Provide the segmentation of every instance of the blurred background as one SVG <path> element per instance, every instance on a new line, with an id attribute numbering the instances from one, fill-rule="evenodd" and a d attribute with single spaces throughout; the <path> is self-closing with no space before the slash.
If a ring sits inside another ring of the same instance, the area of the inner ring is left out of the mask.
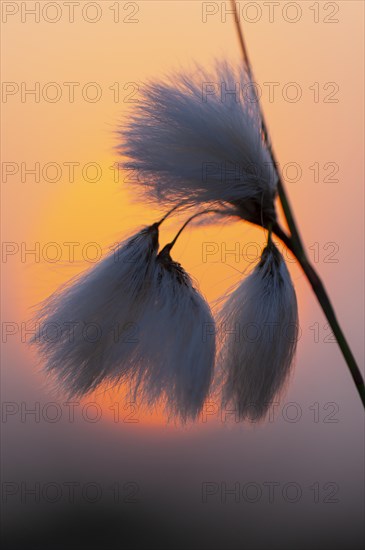
<path id="1" fill-rule="evenodd" d="M 137 201 L 131 182 L 136 174 L 117 171 L 116 130 L 131 114 L 146 81 L 198 62 L 209 67 L 216 58 L 242 63 L 229 2 L 169 1 L 105 2 L 1 2 L 2 16 L 2 288 L 2 531 L 6 549 L 133 549 L 270 550 L 309 549 L 356 550 L 363 546 L 363 410 L 343 359 L 307 281 L 289 253 L 286 257 L 298 293 L 301 333 L 294 372 L 286 392 L 263 423 L 237 423 L 234 416 L 210 400 L 196 424 L 182 427 L 167 421 L 160 410 L 145 412 L 120 391 L 103 389 L 83 401 L 70 403 L 45 383 L 39 360 L 29 347 L 32 307 L 51 293 L 57 286 L 104 256 L 111 246 L 144 224 L 157 219 L 161 212 Z M 364 258 L 363 254 L 364 108 L 364 3 L 350 0 L 331 2 L 237 2 L 263 106 L 288 192 L 309 254 L 324 281 L 357 361 L 363 365 Z M 235 223 L 187 229 L 176 245 L 174 258 L 192 275 L 212 306 L 255 263 L 266 236 L 250 224 Z M 173 219 L 162 229 L 162 245 L 180 227 Z"/>

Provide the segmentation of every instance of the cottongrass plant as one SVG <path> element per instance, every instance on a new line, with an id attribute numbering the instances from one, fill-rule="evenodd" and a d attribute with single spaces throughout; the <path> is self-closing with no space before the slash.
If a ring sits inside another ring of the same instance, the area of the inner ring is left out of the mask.
<path id="1" fill-rule="evenodd" d="M 277 193 L 275 172 L 269 151 L 262 140 L 260 111 L 256 101 L 248 102 L 237 101 L 236 95 L 228 94 L 222 101 L 220 93 L 208 93 L 209 88 L 216 83 L 222 83 L 225 91 L 234 89 L 238 81 L 242 87 L 249 85 L 249 77 L 245 69 L 235 69 L 226 62 L 219 62 L 211 72 L 198 65 L 190 75 L 184 72 L 174 74 L 163 82 L 151 82 L 143 87 L 141 101 L 136 107 L 128 122 L 123 128 L 119 152 L 131 160 L 123 164 L 126 169 L 134 168 L 139 175 L 139 188 L 145 200 L 154 200 L 167 206 L 181 203 L 194 206 L 200 203 L 224 202 L 234 205 L 242 218 L 262 226 L 262 222 L 275 221 L 274 199 Z M 207 83 L 207 92 L 202 89 L 202 82 Z"/>
<path id="2" fill-rule="evenodd" d="M 54 339 L 36 337 L 32 340 L 39 347 L 46 370 L 70 396 L 82 396 L 105 384 L 111 385 L 128 384 L 132 396 L 150 408 L 161 403 L 169 416 L 184 421 L 196 419 L 209 393 L 214 378 L 222 396 L 222 402 L 235 408 L 241 420 L 254 414 L 257 419 L 264 418 L 270 404 L 282 391 L 290 373 L 296 348 L 298 328 L 298 316 L 295 290 L 283 257 L 272 240 L 274 235 L 282 241 L 298 260 L 314 291 L 336 337 L 359 393 L 364 402 L 364 384 L 361 374 L 338 322 L 324 286 L 307 258 L 279 172 L 258 98 L 244 99 L 228 93 L 223 101 L 216 93 L 202 94 L 202 83 L 220 83 L 227 91 L 254 83 L 240 24 L 235 20 L 244 59 L 244 68 L 232 68 L 227 62 L 217 63 L 213 71 L 208 72 L 197 66 L 192 74 L 181 72 L 164 81 L 150 82 L 145 88 L 142 100 L 120 131 L 118 150 L 124 159 L 124 168 L 137 168 L 139 176 L 136 189 L 143 200 L 164 205 L 169 210 L 163 219 L 139 231 L 93 269 L 72 280 L 45 301 L 39 309 L 37 319 L 44 325 L 73 327 L 72 336 L 66 331 Z M 209 213 L 215 213 L 214 221 L 233 216 L 261 227 L 267 235 L 267 244 L 256 267 L 226 298 L 214 321 L 209 306 L 181 265 L 172 259 L 170 251 L 186 225 L 196 218 Z M 183 212 L 194 210 L 173 241 L 159 251 L 158 239 L 159 227 L 166 217 L 176 210 Z M 135 338 L 131 341 L 116 336 L 116 327 L 136 327 Z M 279 224 L 276 208 L 277 197 L 281 203 L 290 234 L 286 233 Z M 84 339 L 85 324 L 94 324 L 99 332 L 94 342 Z M 260 334 L 252 339 L 241 329 L 252 326 Z"/>
<path id="3" fill-rule="evenodd" d="M 230 295 L 219 313 L 218 324 L 221 328 L 223 342 L 221 347 L 219 361 L 222 366 L 222 372 L 226 374 L 223 381 L 223 399 L 224 405 L 234 409 L 239 419 L 250 418 L 260 419 L 265 416 L 267 409 L 282 388 L 289 374 L 296 348 L 298 329 L 298 318 L 296 294 L 285 262 L 277 247 L 270 239 L 262 254 L 259 262 L 250 275 L 245 278 Z"/>
<path id="4" fill-rule="evenodd" d="M 148 406 L 163 405 L 168 415 L 182 420 L 195 419 L 202 408 L 212 381 L 215 357 L 215 333 L 203 340 L 202 335 L 207 326 L 215 326 L 209 305 L 194 286 L 191 279 L 181 266 L 171 258 L 170 252 L 180 233 L 158 253 L 158 229 L 163 220 L 143 229 L 120 245 L 117 249 L 92 269 L 72 279 L 48 298 L 40 305 L 34 320 L 43 329 L 31 341 L 38 346 L 46 371 L 69 397 L 80 397 L 93 391 L 103 383 L 111 385 L 128 384 L 132 396 Z M 95 335 L 91 337 L 85 333 L 86 327 L 94 329 Z"/>
<path id="5" fill-rule="evenodd" d="M 129 372 L 135 399 L 149 406 L 163 404 L 168 415 L 183 420 L 194 419 L 198 416 L 207 397 L 213 376 L 215 356 L 215 333 L 203 338 L 206 327 L 214 326 L 214 321 L 208 304 L 203 297 L 194 287 L 191 279 L 182 266 L 170 257 L 171 243 L 159 253 L 152 276 L 149 300 L 139 320 L 139 343 L 130 361 Z"/>
<path id="6" fill-rule="evenodd" d="M 136 323 L 149 295 L 150 277 L 157 256 L 158 244 L 158 223 L 142 230 L 124 242 L 95 267 L 76 277 L 64 285 L 41 304 L 34 319 L 42 329 L 40 334 L 36 334 L 31 341 L 38 346 L 44 361 L 45 370 L 49 375 L 54 376 L 70 397 L 78 397 L 96 389 L 101 382 L 124 370 L 133 347 L 124 337 L 116 338 L 116 330 Z M 95 336 L 85 333 L 85 327 L 94 328 Z"/>

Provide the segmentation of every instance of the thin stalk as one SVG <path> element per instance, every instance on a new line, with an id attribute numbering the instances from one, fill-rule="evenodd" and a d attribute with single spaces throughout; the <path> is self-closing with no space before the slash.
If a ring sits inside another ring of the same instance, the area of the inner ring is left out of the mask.
<path id="1" fill-rule="evenodd" d="M 173 212 L 181 206 L 180 204 L 179 204 L 175 206 L 162 217 L 159 221 L 154 224 L 157 227 L 159 227 Z"/>
<path id="2" fill-rule="evenodd" d="M 195 219 L 196 218 L 203 215 L 211 213 L 221 213 L 221 211 L 214 209 L 211 209 L 202 211 L 196 213 L 186 220 L 185 222 L 179 230 L 171 242 L 167 244 L 161 252 L 163 252 L 170 251 L 175 244 L 180 235 L 189 223 Z"/>
<path id="3" fill-rule="evenodd" d="M 297 256 L 295 250 L 293 238 L 287 235 L 279 225 L 275 224 L 273 228 L 273 232 L 286 246 L 293 254 L 296 258 L 301 266 L 324 312 L 343 355 L 363 404 L 365 407 L 365 387 L 362 375 L 347 341 L 341 328 L 332 305 L 322 281 L 316 272 L 305 254 Z"/>
<path id="4" fill-rule="evenodd" d="M 358 392 L 365 408 L 365 387 L 363 377 L 348 343 L 338 321 L 333 307 L 323 283 L 307 257 L 289 200 L 286 194 L 284 184 L 281 178 L 276 159 L 272 146 L 269 139 L 269 135 L 263 112 L 258 97 L 256 97 L 260 111 L 263 135 L 267 146 L 271 156 L 272 161 L 278 175 L 278 192 L 280 200 L 290 232 L 290 236 L 286 234 L 278 224 L 274 224 L 272 229 L 273 233 L 277 235 L 297 259 L 312 288 L 332 330 L 343 355 Z M 246 68 L 251 81 L 253 81 L 253 75 L 241 27 L 239 23 L 235 0 L 231 0 L 232 6 L 235 12 L 235 24 Z"/>

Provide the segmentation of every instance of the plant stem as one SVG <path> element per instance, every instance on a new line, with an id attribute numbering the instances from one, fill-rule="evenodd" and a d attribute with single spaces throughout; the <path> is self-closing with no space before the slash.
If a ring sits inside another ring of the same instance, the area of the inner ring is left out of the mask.
<path id="1" fill-rule="evenodd" d="M 163 252 L 170 251 L 175 244 L 180 235 L 189 223 L 198 217 L 206 214 L 213 213 L 219 214 L 222 212 L 216 209 L 209 209 L 207 210 L 201 211 L 197 213 L 196 213 L 186 220 L 185 222 L 179 230 L 171 242 L 167 244 L 161 252 L 162 253 Z"/>
<path id="2" fill-rule="evenodd" d="M 337 319 L 335 312 L 323 283 L 310 262 L 305 251 L 285 189 L 280 173 L 273 149 L 269 140 L 269 136 L 267 127 L 258 97 L 256 97 L 259 107 L 261 118 L 262 129 L 265 141 L 271 156 L 272 161 L 278 177 L 277 187 L 280 200 L 290 232 L 290 236 L 286 234 L 282 228 L 276 223 L 272 229 L 273 233 L 280 239 L 295 256 L 302 268 L 318 300 L 327 319 L 343 355 L 360 397 L 365 408 L 365 387 L 363 377 L 344 334 Z M 246 68 L 251 81 L 253 81 L 253 76 L 247 50 L 238 17 L 235 0 L 231 0 L 232 6 L 235 12 L 235 24 Z"/>
<path id="3" fill-rule="evenodd" d="M 359 368 L 337 319 L 336 315 L 325 288 L 320 278 L 309 261 L 304 251 L 298 255 L 295 250 L 294 242 L 293 238 L 287 235 L 277 223 L 273 227 L 273 233 L 283 242 L 296 258 L 301 266 L 318 300 L 327 319 L 347 364 L 356 387 L 363 404 L 365 407 L 365 388 L 363 379 Z"/>

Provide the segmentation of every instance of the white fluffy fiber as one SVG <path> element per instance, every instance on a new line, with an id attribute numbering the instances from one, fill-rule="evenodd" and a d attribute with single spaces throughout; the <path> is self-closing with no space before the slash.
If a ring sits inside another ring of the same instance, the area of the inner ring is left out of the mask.
<path id="1" fill-rule="evenodd" d="M 260 262 L 253 271 L 236 289 L 229 297 L 219 314 L 218 324 L 221 341 L 220 359 L 224 378 L 223 403 L 234 407 L 240 419 L 247 417 L 261 419 L 287 379 L 296 349 L 298 323 L 297 304 L 295 292 L 288 270 L 280 253 L 272 242 L 264 251 Z"/>
<path id="2" fill-rule="evenodd" d="M 180 72 L 161 82 L 151 82 L 141 87 L 142 99 L 120 132 L 121 136 L 120 153 L 129 160 L 123 166 L 137 170 L 139 185 L 147 198 L 170 204 L 185 202 L 189 204 L 218 201 L 237 202 L 247 205 L 247 218 L 261 224 L 257 216 L 257 210 L 263 210 L 273 217 L 273 201 L 276 191 L 276 184 L 271 157 L 263 141 L 261 133 L 261 121 L 257 102 L 246 98 L 254 95 L 247 87 L 250 83 L 249 78 L 244 70 L 235 70 L 226 63 L 216 63 L 215 70 L 208 72 L 198 66 L 190 75 Z M 211 83 L 216 93 L 203 99 L 203 83 Z M 237 83 L 240 87 L 239 101 L 231 94 L 225 94 L 225 90 L 234 90 Z M 203 166 L 209 166 L 210 173 L 204 178 Z M 241 213 L 245 218 L 245 209 Z"/>
<path id="3" fill-rule="evenodd" d="M 46 371 L 55 378 L 59 385 L 71 396 L 83 395 L 93 390 L 108 377 L 114 376 L 117 369 L 120 377 L 127 363 L 126 358 L 131 354 L 136 343 L 128 335 L 137 322 L 148 292 L 151 267 L 157 254 L 158 242 L 158 227 L 154 225 L 142 230 L 137 234 L 123 243 L 113 252 L 93 268 L 71 280 L 52 295 L 42 304 L 36 319 L 40 324 L 40 335 L 33 339 L 33 343 L 37 345 L 43 358 Z"/>
<path id="4" fill-rule="evenodd" d="M 158 256 L 151 282 L 150 297 L 139 320 L 138 338 L 139 342 L 130 359 L 132 367 L 128 369 L 132 394 L 136 401 L 151 406 L 158 404 L 164 406 L 167 414 L 183 421 L 196 418 L 199 413 L 208 394 L 213 374 L 215 357 L 215 338 L 214 321 L 208 304 L 193 286 L 190 278 L 180 265 L 173 261 L 165 248 Z"/>
<path id="5" fill-rule="evenodd" d="M 45 369 L 70 396 L 81 396 L 95 390 L 103 381 L 112 386 L 127 382 L 138 404 L 149 406 L 162 404 L 170 415 L 185 421 L 197 417 L 207 396 L 213 375 L 215 356 L 214 322 L 208 304 L 193 286 L 190 278 L 180 265 L 172 261 L 166 248 L 157 257 L 158 237 L 157 224 L 143 230 L 119 246 L 118 250 L 90 270 L 73 279 L 43 302 L 37 317 L 41 330 L 41 335 L 33 339 L 43 357 Z"/>

